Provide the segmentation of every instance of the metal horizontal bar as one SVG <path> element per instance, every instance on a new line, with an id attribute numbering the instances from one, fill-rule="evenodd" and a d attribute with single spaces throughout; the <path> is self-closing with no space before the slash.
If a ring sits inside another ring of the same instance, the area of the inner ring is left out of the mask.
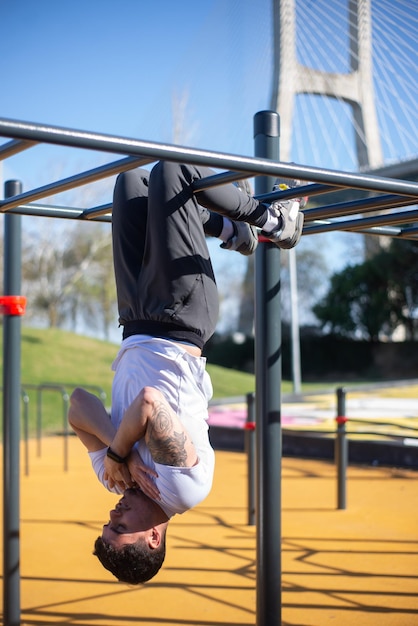
<path id="1" fill-rule="evenodd" d="M 82 214 L 80 217 L 87 220 L 94 220 L 98 217 L 103 215 L 107 215 L 112 213 L 112 203 L 107 203 L 107 204 L 92 208 L 83 210 Z"/>
<path id="2" fill-rule="evenodd" d="M 297 187 L 297 189 L 291 188 L 287 190 L 273 191 L 266 194 L 258 194 L 253 197 L 262 202 L 272 202 L 278 199 L 286 200 L 292 198 L 308 195 L 310 197 L 336 190 L 333 186 L 318 184 L 310 184 Z M 249 175 L 233 171 L 229 171 L 219 173 L 200 179 L 194 181 L 192 185 L 193 192 L 197 193 L 202 190 L 248 178 Z"/>
<path id="3" fill-rule="evenodd" d="M 367 218 L 361 217 L 351 220 L 319 220 L 305 224 L 304 235 L 316 234 L 338 230 L 356 231 L 366 234 L 409 237 L 415 239 L 418 229 L 410 228 L 402 230 L 398 227 L 387 228 L 389 224 L 397 225 L 418 219 L 418 210 L 411 210 L 395 213 L 371 216 Z M 88 209 L 83 209 L 49 205 L 40 205 L 33 203 L 18 206 L 9 210 L 9 212 L 36 216 L 60 217 L 71 219 L 83 219 L 91 221 L 100 221 L 111 222 L 112 202 Z M 100 219 L 103 215 L 104 219 Z"/>
<path id="4" fill-rule="evenodd" d="M 132 169 L 149 162 L 149 159 L 145 158 L 141 159 L 132 157 L 128 157 L 123 159 L 104 165 L 50 184 L 12 197 L 11 198 L 0 202 L 0 212 L 5 212 L 10 210 L 11 208 L 71 189 L 117 174 L 122 171 Z"/>
<path id="5" fill-rule="evenodd" d="M 381 421 L 369 420 L 361 418 L 355 418 L 349 417 L 348 420 L 349 424 L 353 423 L 362 424 L 368 424 L 374 426 L 382 426 L 387 427 L 389 426 L 392 427 L 400 429 L 398 430 L 416 431 L 418 432 L 418 428 L 410 425 L 404 424 L 400 424 L 396 422 Z"/>
<path id="6" fill-rule="evenodd" d="M 9 210 L 8 213 L 41 217 L 46 217 L 70 219 L 85 219 L 89 221 L 111 222 L 111 215 L 103 215 L 101 211 L 91 219 L 86 213 L 85 209 L 79 209 L 49 205 L 34 204 L 20 205 Z M 87 210 L 93 212 L 96 209 Z"/>
<path id="7" fill-rule="evenodd" d="M 378 197 L 354 200 L 346 202 L 327 205 L 310 209 L 305 209 L 304 213 L 306 222 L 321 219 L 326 219 L 335 217 L 375 211 L 379 211 L 383 209 L 402 207 L 417 204 L 416 200 L 410 198 L 406 199 L 402 196 L 391 194 Z"/>
<path id="8" fill-rule="evenodd" d="M 390 234 L 389 231 L 383 233 L 383 231 L 377 232 L 375 228 L 392 225 L 396 226 L 403 223 L 413 222 L 418 219 L 418 209 L 411 209 L 411 210 L 388 214 L 370 216 L 368 217 L 361 217 L 349 220 L 327 220 L 308 223 L 303 230 L 304 234 L 317 234 L 337 230 L 363 232 L 368 228 L 372 228 L 373 232 L 368 234 Z M 399 235 L 402 231 L 392 233 Z"/>
<path id="9" fill-rule="evenodd" d="M 200 179 L 195 180 L 192 185 L 192 189 L 194 193 L 201 191 L 201 190 L 230 183 L 248 178 L 248 173 L 245 173 L 233 171 L 225 171 L 227 172 L 222 172 Z"/>
<path id="10" fill-rule="evenodd" d="M 293 198 L 309 196 L 309 198 L 331 192 L 337 191 L 345 188 L 321 184 L 312 183 L 299 186 L 296 188 L 291 188 L 287 190 L 282 190 L 265 194 L 260 194 L 255 197 L 262 202 L 272 202 L 279 199 L 285 200 Z"/>
<path id="11" fill-rule="evenodd" d="M 0 161 L 15 155 L 37 144 L 37 142 L 30 141 L 12 140 L 0 146 Z"/>
<path id="12" fill-rule="evenodd" d="M 277 192 L 271 192 L 267 194 L 258 194 L 253 197 L 262 202 L 271 202 L 280 198 L 284 200 L 291 198 L 308 195 L 310 197 L 334 191 L 341 188 L 322 184 L 311 183 L 306 185 L 297 187 L 297 192 L 294 187 L 287 190 L 281 190 Z M 228 171 L 215 174 L 193 182 L 192 188 L 194 193 L 201 191 L 201 190 L 241 180 L 248 178 L 248 175 L 234 171 Z"/>
<path id="13" fill-rule="evenodd" d="M 367 235 L 396 237 L 411 240 L 418 240 L 418 232 L 409 231 L 409 229 L 403 229 L 399 227 L 385 227 L 383 226 L 379 227 L 351 229 L 345 228 L 343 221 L 339 222 L 335 222 L 314 223 L 303 231 L 303 235 L 312 235 L 338 231 L 349 232 Z"/>
<path id="14" fill-rule="evenodd" d="M 413 226 L 415 227 L 408 227 L 404 229 L 403 228 L 403 233 L 407 235 L 411 235 L 418 234 L 418 226 Z"/>
<path id="15" fill-rule="evenodd" d="M 365 227 L 374 226 L 382 226 L 397 225 L 409 223 L 418 221 L 418 209 L 410 209 L 412 210 L 403 211 L 396 213 L 384 214 L 380 214 L 362 218 L 358 218 Z M 354 226 L 353 229 L 358 230 Z"/>
<path id="16" fill-rule="evenodd" d="M 306 235 L 319 234 L 327 232 L 341 231 L 350 232 L 355 232 L 364 234 L 394 236 L 400 236 L 402 232 L 401 227 L 393 226 L 376 226 L 368 228 L 364 227 L 364 224 L 359 217 L 358 222 L 358 228 L 353 226 L 348 228 L 345 220 L 331 221 L 320 221 L 312 223 L 304 229 L 303 234 Z M 352 219 L 350 222 L 353 223 Z"/>
<path id="17" fill-rule="evenodd" d="M 142 157 L 150 157 L 150 160 L 165 160 L 210 166 L 221 169 L 242 171 L 255 175 L 267 175 L 277 177 L 295 178 L 342 187 L 394 193 L 418 198 L 418 183 L 407 181 L 337 171 L 279 162 L 275 163 L 268 159 L 252 158 L 177 146 L 77 130 L 0 118 L 0 135 L 52 144 L 69 146 Z"/>
<path id="18" fill-rule="evenodd" d="M 401 230 L 396 225 L 413 221 L 418 218 L 418 209 L 395 213 L 371 216 L 367 218 L 361 217 L 350 220 L 318 220 L 314 222 L 310 222 L 304 227 L 303 235 L 317 234 L 337 230 L 345 230 L 361 232 L 368 234 L 378 234 L 390 236 L 400 236 Z M 53 217 L 61 217 L 69 219 L 83 219 L 91 221 L 98 221 L 111 222 L 112 202 L 96 207 L 85 209 L 32 203 L 20 205 L 9 210 L 9 212 L 34 216 Z M 402 230 L 402 236 L 408 232 L 415 240 L 415 235 L 418 229 L 410 228 Z M 387 228 L 391 224 L 396 227 Z"/>
<path id="19" fill-rule="evenodd" d="M 349 232 L 357 232 L 370 235 L 383 236 L 398 237 L 402 236 L 402 228 L 394 226 L 393 227 L 385 226 L 379 226 L 375 227 L 360 229 L 353 229 Z"/>

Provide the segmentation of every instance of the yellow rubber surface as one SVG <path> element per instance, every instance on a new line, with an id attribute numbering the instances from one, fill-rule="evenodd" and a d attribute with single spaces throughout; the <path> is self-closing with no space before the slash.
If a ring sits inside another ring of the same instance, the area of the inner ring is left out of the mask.
<path id="1" fill-rule="evenodd" d="M 29 454 L 29 476 L 21 475 L 21 626 L 56 624 L 80 626 L 126 626 L 131 623 L 149 626 L 248 626 L 256 624 L 256 602 L 255 527 L 247 525 L 246 457 L 243 453 L 217 452 L 217 464 L 214 488 L 207 500 L 194 510 L 176 518 L 170 523 L 167 558 L 162 570 L 153 581 L 135 589 L 116 582 L 91 554 L 93 543 L 116 498 L 98 484 L 80 443 L 74 437 L 69 440 L 69 470 L 63 471 L 63 438 L 45 438 L 42 443 L 42 456 L 37 458 L 35 442 L 31 443 Z M 336 511 L 336 486 L 335 469 L 331 463 L 284 458 L 283 462 L 282 519 L 283 556 L 282 561 L 282 625 L 290 626 L 416 626 L 418 622 L 418 472 L 381 468 L 349 468 L 346 511 Z"/>

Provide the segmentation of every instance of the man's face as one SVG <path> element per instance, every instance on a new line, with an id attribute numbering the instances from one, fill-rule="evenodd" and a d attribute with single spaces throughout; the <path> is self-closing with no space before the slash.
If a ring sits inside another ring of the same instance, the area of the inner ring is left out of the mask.
<path id="1" fill-rule="evenodd" d="M 147 504 L 148 499 L 138 488 L 130 488 L 125 491 L 123 496 L 116 505 L 114 509 L 110 511 L 110 521 L 103 526 L 102 538 L 105 542 L 115 547 L 120 547 L 123 545 L 137 542 L 146 532 L 152 525 L 152 515 Z"/>

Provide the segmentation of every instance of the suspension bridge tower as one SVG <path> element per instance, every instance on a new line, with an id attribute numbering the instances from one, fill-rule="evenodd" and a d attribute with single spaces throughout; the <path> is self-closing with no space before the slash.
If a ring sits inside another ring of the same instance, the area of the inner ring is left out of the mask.
<path id="1" fill-rule="evenodd" d="M 273 0 L 274 63 L 271 108 L 279 113 L 281 129 L 280 148 L 281 159 L 288 162 L 291 158 L 292 131 L 295 97 L 299 94 L 309 94 L 332 98 L 345 102 L 351 106 L 358 168 L 382 166 L 383 158 L 375 104 L 373 82 L 371 0 L 348 0 L 347 23 L 349 38 L 349 71 L 342 73 L 325 71 L 301 64 L 297 61 L 296 28 L 296 0 Z M 376 238 L 366 237 L 366 254 L 370 255 L 376 248 Z M 312 38 L 316 38 L 313 31 Z"/>

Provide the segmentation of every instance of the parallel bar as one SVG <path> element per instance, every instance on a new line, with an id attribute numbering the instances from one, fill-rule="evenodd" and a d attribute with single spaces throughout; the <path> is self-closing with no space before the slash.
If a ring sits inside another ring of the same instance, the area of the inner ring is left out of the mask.
<path id="1" fill-rule="evenodd" d="M 402 232 L 402 236 L 408 238 L 418 234 L 418 227 L 416 226 L 412 227 L 408 227 L 403 229 Z"/>
<path id="2" fill-rule="evenodd" d="M 391 194 L 378 197 L 362 199 L 339 203 L 304 210 L 306 222 L 319 219 L 325 219 L 333 217 L 350 215 L 360 213 L 371 212 L 417 204 L 417 200 L 411 198 L 407 198 L 397 195 Z"/>
<path id="3" fill-rule="evenodd" d="M 242 173 L 234 171 L 226 171 L 228 172 L 223 172 L 212 175 L 199 180 L 195 180 L 192 185 L 192 189 L 194 193 L 202 190 L 229 183 L 248 178 L 248 173 Z"/>
<path id="4" fill-rule="evenodd" d="M 27 141 L 13 140 L 0 146 L 0 161 L 15 155 L 37 144 L 38 143 L 31 141 Z"/>
<path id="5" fill-rule="evenodd" d="M 89 209 L 83 210 L 81 218 L 88 220 L 95 220 L 101 216 L 105 216 L 112 213 L 112 203 L 107 203 L 107 204 L 96 207 Z"/>
<path id="6" fill-rule="evenodd" d="M 361 217 L 351 220 L 316 220 L 305 225 L 303 235 L 312 235 L 335 231 L 348 231 L 363 234 L 381 235 L 416 239 L 417 230 L 413 227 L 401 229 L 388 225 L 408 223 L 418 218 L 418 211 L 410 210 L 395 214 L 391 214 L 371 216 L 367 218 Z M 110 223 L 111 219 L 112 204 L 110 203 L 89 209 L 76 208 L 32 203 L 17 206 L 7 211 L 7 213 L 45 217 L 94 221 Z"/>
<path id="7" fill-rule="evenodd" d="M 111 212 L 111 204 L 100 206 L 102 207 L 97 207 L 97 212 L 94 216 L 96 209 L 86 209 L 66 207 L 51 205 L 46 205 L 33 203 L 28 205 L 24 204 L 13 208 L 6 211 L 5 214 L 13 214 L 55 218 L 72 219 L 83 219 L 104 222 L 111 222 L 111 217 L 105 214 Z"/>
<path id="8" fill-rule="evenodd" d="M 281 258 L 280 249 L 270 242 L 260 242 L 256 252 L 255 307 L 255 361 L 256 383 L 256 438 L 257 462 L 257 626 L 268 626 L 281 623 L 281 364 L 282 352 L 281 343 L 280 262 Z M 279 117 L 276 112 L 264 111 L 254 116 L 254 129 L 255 153 L 277 161 L 279 154 Z M 255 180 L 257 193 L 266 193 L 273 188 L 274 178 L 260 177 Z"/>
<path id="9" fill-rule="evenodd" d="M 24 203 L 30 202 L 38 199 L 66 191 L 70 189 L 100 180 L 126 170 L 133 169 L 149 162 L 149 159 L 144 158 L 140 159 L 131 157 L 127 157 L 118 161 L 107 164 L 82 173 L 33 190 L 22 194 L 11 200 L 0 201 L 0 211 L 5 212 Z"/>
<path id="10" fill-rule="evenodd" d="M 379 226 L 385 226 L 402 224 L 414 222 L 418 220 L 418 209 L 411 209 L 411 210 L 383 215 L 377 215 L 346 220 L 341 219 L 328 221 L 326 220 L 310 223 L 304 227 L 304 234 L 314 234 L 333 231 L 362 231 L 367 228 Z"/>
<path id="11" fill-rule="evenodd" d="M 4 626 L 19 626 L 20 622 L 20 530 L 19 526 L 20 510 L 20 484 L 19 480 L 20 462 L 20 386 L 21 319 L 19 315 L 5 314 L 3 326 L 3 490 L 3 516 L 4 520 L 3 537 L 4 552 L 3 557 L 3 580 Z M 4 223 L 4 295 L 20 296 L 21 282 L 21 217 L 16 215 L 6 215 Z M 8 180 L 5 184 L 5 197 L 21 193 L 21 182 Z"/>
<path id="12" fill-rule="evenodd" d="M 327 227 L 331 222 L 326 222 L 323 227 L 320 223 L 316 224 L 304 231 L 304 235 L 311 235 L 320 234 L 324 232 L 349 232 L 367 235 L 398 237 L 403 239 L 414 240 L 417 238 L 418 232 L 417 230 L 408 228 L 392 227 L 387 227 L 383 226 L 371 228 L 364 228 L 362 229 L 358 228 L 349 229 L 336 227 L 334 221 L 331 229 Z"/>
<path id="13" fill-rule="evenodd" d="M 312 223 L 325 224 L 339 224 L 339 222 L 326 222 L 327 219 L 353 214 L 377 211 L 384 209 L 415 205 L 414 201 L 404 199 L 397 195 L 381 196 L 381 205 L 378 199 L 363 201 L 356 201 L 305 210 L 305 229 L 304 234 L 311 234 L 310 230 Z M 111 213 L 112 207 L 111 203 L 88 209 L 81 209 L 51 205 L 46 205 L 33 203 L 29 204 L 20 204 L 12 208 L 8 208 L 17 203 L 21 198 L 11 201 L 5 201 L 0 204 L 7 207 L 7 212 L 37 216 L 90 219 Z M 257 199 L 270 202 L 278 198 L 278 193 L 274 193 L 254 195 Z M 404 216 L 408 216 L 407 211 L 396 214 L 390 214 L 389 223 L 396 223 L 397 219 L 403 220 Z M 195 192 L 206 187 L 205 182 L 209 179 L 201 179 L 199 187 Z M 386 223 L 386 215 L 380 216 L 382 225 Z M 300 189 L 306 189 L 309 194 L 310 185 Z M 283 197 L 288 195 L 287 192 L 283 192 Z M 337 213 L 331 211 L 338 209 Z"/>
<path id="14" fill-rule="evenodd" d="M 328 185 L 311 183 L 298 186 L 297 188 L 289 188 L 288 190 L 272 191 L 268 193 L 256 195 L 255 197 L 262 202 L 270 203 L 276 200 L 283 200 L 305 196 L 309 196 L 310 199 L 315 196 L 332 192 L 343 189 L 343 187 L 335 187 Z"/>
<path id="15" fill-rule="evenodd" d="M 279 198 L 286 199 L 307 195 L 311 197 L 318 195 L 335 191 L 342 188 L 333 186 L 321 184 L 312 183 L 297 187 L 297 192 L 292 188 L 278 192 L 272 192 L 271 190 L 267 193 L 254 195 L 257 200 L 270 203 Z M 248 178 L 248 174 L 245 174 L 234 171 L 228 171 L 215 174 L 200 180 L 195 180 L 192 186 L 194 194 L 201 190 Z"/>
<path id="16" fill-rule="evenodd" d="M 150 157 L 150 160 L 164 160 L 216 167 L 221 169 L 236 170 L 252 174 L 276 177 L 298 178 L 302 180 L 328 184 L 334 186 L 394 193 L 418 198 L 418 183 L 394 179 L 388 180 L 381 177 L 317 168 L 286 163 L 273 162 L 267 159 L 241 157 L 234 155 L 160 143 L 58 127 L 0 118 L 0 136 L 17 138 L 57 145 L 61 145 L 113 153 L 126 154 L 139 157 Z"/>
<path id="17" fill-rule="evenodd" d="M 368 228 L 368 227 L 385 226 L 404 224 L 418 221 L 418 209 L 411 209 L 411 210 L 395 213 L 383 215 L 375 215 L 364 218 L 363 227 Z M 361 227 L 354 224 L 349 228 L 352 230 L 357 230 Z M 357 220 L 346 220 L 349 222 L 354 222 Z"/>

